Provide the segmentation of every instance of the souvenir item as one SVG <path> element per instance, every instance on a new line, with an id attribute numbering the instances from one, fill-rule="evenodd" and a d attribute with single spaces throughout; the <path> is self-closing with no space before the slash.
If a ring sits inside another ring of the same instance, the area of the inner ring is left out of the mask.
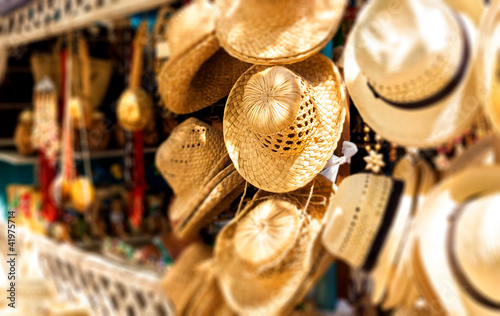
<path id="1" fill-rule="evenodd" d="M 272 65 L 294 63 L 305 59 L 320 51 L 328 42 L 336 32 L 345 9 L 347 0 L 316 0 L 312 1 L 296 0 L 291 1 L 231 0 L 216 0 L 215 4 L 218 10 L 218 16 L 216 20 L 216 28 L 217 36 L 222 46 L 229 54 L 248 63 Z"/>
<path id="2" fill-rule="evenodd" d="M 89 99 L 91 94 L 90 87 L 90 61 L 87 43 L 85 39 L 81 38 L 78 42 L 78 63 L 72 63 L 72 66 L 78 64 L 82 64 L 81 80 L 74 80 L 73 83 L 80 83 L 81 87 L 81 91 L 79 95 L 75 94 L 72 97 L 69 102 L 68 108 L 70 113 L 73 127 L 79 129 L 91 127 L 92 119 L 92 106 Z M 68 74 L 73 76 L 73 71 Z"/>
<path id="3" fill-rule="evenodd" d="M 485 107 L 485 111 L 497 132 L 500 132 L 500 44 L 500 29 L 499 25 L 500 17 L 500 3 L 497 1 L 493 1 L 484 16 L 479 33 L 479 51 L 477 73 L 477 89 L 481 94 Z"/>
<path id="4" fill-rule="evenodd" d="M 248 69 L 251 65 L 230 57 L 220 46 L 214 32 L 215 9 L 208 0 L 195 0 L 180 10 L 169 22 L 167 33 L 168 44 L 170 49 L 170 58 L 164 65 L 158 77 L 159 90 L 165 106 L 174 113 L 189 113 L 197 111 L 214 103 L 227 95 L 240 75 Z"/>
<path id="5" fill-rule="evenodd" d="M 145 128 L 147 124 L 151 123 L 153 119 L 153 102 L 148 93 L 141 86 L 143 62 L 143 50 L 146 43 L 147 29 L 147 22 L 142 22 L 137 31 L 134 41 L 133 59 L 129 83 L 129 88 L 123 92 L 118 101 L 117 112 L 117 119 L 119 124 L 126 129 L 132 131 L 139 131 Z"/>
<path id="6" fill-rule="evenodd" d="M 272 192 L 288 192 L 304 186 L 323 170 L 327 162 L 331 157 L 340 137 L 345 115 L 346 92 L 339 72 L 330 59 L 318 54 L 304 61 L 284 66 L 253 66 L 238 79 L 228 98 L 224 114 L 224 139 L 230 157 L 239 173 L 251 184 L 261 189 Z"/>
<path id="7" fill-rule="evenodd" d="M 169 208 L 169 216 L 175 232 L 179 237 L 184 238 L 197 233 L 200 229 L 221 212 L 243 191 L 244 180 L 238 173 L 228 157 L 224 144 L 222 132 L 218 131 L 207 124 L 194 118 L 189 118 L 175 128 L 170 136 L 158 149 L 155 162 L 157 167 L 174 192 L 176 196 Z"/>
<path id="8" fill-rule="evenodd" d="M 443 314 L 456 316 L 477 315 L 487 316 L 500 315 L 500 294 L 498 287 L 500 276 L 498 269 L 500 262 L 500 241 L 498 234 L 500 219 L 498 208 L 500 201 L 500 167 L 472 167 L 445 180 L 432 192 L 419 211 L 415 227 L 416 233 L 415 242 L 412 252 L 412 261 L 415 278 L 420 292 L 428 302 L 432 303 L 432 307 Z"/>
<path id="9" fill-rule="evenodd" d="M 94 112 L 92 115 L 92 123 L 87 133 L 89 150 L 94 151 L 100 151 L 105 150 L 108 146 L 110 141 L 112 128 L 111 122 L 106 119 L 104 113 L 100 112 Z"/>
<path id="10" fill-rule="evenodd" d="M 237 314 L 254 315 L 287 315 L 303 298 L 330 265 L 333 259 L 320 244 L 320 235 L 324 215 L 328 207 L 333 191 L 333 183 L 320 175 L 305 187 L 287 194 L 274 194 L 259 190 L 255 196 L 217 236 L 215 248 L 216 274 L 220 288 L 226 302 Z"/>
<path id="11" fill-rule="evenodd" d="M 468 16 L 476 25 L 479 25 L 482 17 L 485 10 L 485 2 L 482 0 L 445 0 L 446 3 L 453 9 Z"/>
<path id="12" fill-rule="evenodd" d="M 90 179 L 86 177 L 80 176 L 73 180 L 71 184 L 70 193 L 70 197 L 72 202 L 75 209 L 81 212 L 85 212 L 87 210 L 92 206 L 95 201 L 95 189 Z"/>
<path id="13" fill-rule="evenodd" d="M 475 28 L 468 18 L 453 11 L 442 3 L 429 0 L 416 1 L 406 0 L 375 0 L 367 4 L 360 14 L 347 42 L 344 63 L 347 87 L 355 105 L 364 119 L 372 129 L 385 139 L 405 146 L 426 147 L 433 147 L 445 142 L 464 132 L 474 118 L 480 103 L 475 92 L 475 76 L 471 76 L 475 58 Z"/>
<path id="14" fill-rule="evenodd" d="M 25 110 L 20 113 L 18 118 L 18 122 L 16 128 L 14 132 L 14 141 L 17 149 L 20 154 L 25 155 L 30 155 L 34 153 L 35 149 L 33 146 L 32 139 L 33 115 L 32 111 Z"/>

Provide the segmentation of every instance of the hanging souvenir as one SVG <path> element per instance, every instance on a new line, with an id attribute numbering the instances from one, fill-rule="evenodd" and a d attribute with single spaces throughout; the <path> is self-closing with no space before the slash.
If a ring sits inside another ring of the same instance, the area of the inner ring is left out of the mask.
<path id="1" fill-rule="evenodd" d="M 33 124 L 33 112 L 29 110 L 25 110 L 21 112 L 18 118 L 18 122 L 14 134 L 14 139 L 16 147 L 19 153 L 23 155 L 30 155 L 34 153 L 35 149 L 33 145 L 31 136 Z"/>

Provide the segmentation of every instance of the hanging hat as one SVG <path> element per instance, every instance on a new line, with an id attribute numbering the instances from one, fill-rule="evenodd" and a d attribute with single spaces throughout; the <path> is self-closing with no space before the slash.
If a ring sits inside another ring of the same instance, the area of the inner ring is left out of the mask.
<path id="1" fill-rule="evenodd" d="M 472 166 L 476 166 L 491 165 L 495 163 L 495 158 L 494 141 L 492 136 L 487 136 L 476 143 L 466 148 L 464 152 L 451 160 L 449 168 L 446 171 L 446 177 L 463 171 Z"/>
<path id="2" fill-rule="evenodd" d="M 222 211 L 243 191 L 244 181 L 235 169 L 228 156 L 224 145 L 222 132 L 195 118 L 189 118 L 174 129 L 169 137 L 159 148 L 156 155 L 156 166 L 177 196 L 169 209 L 170 220 L 175 223 L 174 231 L 180 238 L 187 238 L 198 232 L 201 228 Z"/>
<path id="3" fill-rule="evenodd" d="M 322 236 L 322 242 L 331 255 L 348 263 L 351 267 L 360 268 L 369 273 L 374 282 L 372 300 L 378 304 L 382 299 L 393 271 L 398 263 L 406 239 L 405 233 L 409 228 L 412 205 L 414 197 L 412 192 L 415 185 L 415 173 L 408 173 L 405 178 L 408 185 L 401 181 L 388 177 L 365 173 L 353 175 L 343 180 L 333 198 L 325 219 L 325 229 Z"/>
<path id="4" fill-rule="evenodd" d="M 320 244 L 319 239 L 324 214 L 329 203 L 333 190 L 333 183 L 320 175 L 306 187 L 287 194 L 278 195 L 259 190 L 253 200 L 228 224 L 222 230 L 217 237 L 215 249 L 216 273 L 221 291 L 227 303 L 237 314 L 252 315 L 287 315 L 303 298 L 317 279 L 324 273 L 333 260 Z"/>
<path id="5" fill-rule="evenodd" d="M 344 65 L 347 87 L 352 98 L 363 119 L 379 134 L 385 139 L 405 146 L 432 147 L 440 144 L 463 132 L 469 125 L 477 112 L 480 103 L 475 92 L 475 76 L 471 76 L 475 53 L 474 42 L 475 32 L 474 25 L 465 17 L 454 12 L 440 2 L 429 0 L 416 1 L 406 0 L 372 0 L 360 14 L 346 45 Z"/>
<path id="6" fill-rule="evenodd" d="M 169 307 L 174 310 L 168 315 L 182 315 L 190 301 L 197 288 L 195 281 L 199 272 L 198 267 L 204 262 L 212 257 L 212 248 L 202 242 L 195 242 L 189 246 L 184 250 L 171 268 L 166 273 L 161 282 L 161 287 L 163 291 L 167 296 L 169 301 Z"/>
<path id="7" fill-rule="evenodd" d="M 500 167 L 475 167 L 453 176 L 444 181 L 431 193 L 419 212 L 416 224 L 416 239 L 413 251 L 413 265 L 419 290 L 428 302 L 434 303 L 433 308 L 441 308 L 443 314 L 456 316 L 475 315 L 487 316 L 500 315 L 500 292 L 497 287 L 500 282 L 500 240 L 499 236 L 500 218 L 499 214 L 500 196 Z"/>
<path id="8" fill-rule="evenodd" d="M 264 0 L 216 0 L 215 3 L 218 10 L 218 16 L 216 22 L 217 35 L 222 46 L 230 54 L 239 59 L 250 63 L 272 65 L 294 63 L 305 59 L 320 51 L 335 34 L 347 3 L 347 0 L 294 0 L 288 1 Z"/>
<path id="9" fill-rule="evenodd" d="M 500 1 L 494 1 L 488 9 L 482 21 L 479 33 L 479 50 L 477 73 L 477 84 L 478 91 L 482 92 L 483 99 L 485 106 L 485 111 L 497 132 L 500 132 L 500 44 L 500 29 L 499 25 L 500 19 Z"/>
<path id="10" fill-rule="evenodd" d="M 166 107 L 174 113 L 191 113 L 211 105 L 227 95 L 234 83 L 242 73 L 251 66 L 230 56 L 221 48 L 215 35 L 214 24 L 215 14 L 213 5 L 208 0 L 197 0 L 183 8 L 172 18 L 168 26 L 167 35 L 171 55 L 169 60 L 164 65 L 158 77 L 160 93 Z"/>
<path id="11" fill-rule="evenodd" d="M 449 6 L 458 12 L 462 13 L 466 15 L 477 25 L 479 25 L 482 17 L 485 10 L 485 0 L 444 0 Z"/>
<path id="12" fill-rule="evenodd" d="M 288 192 L 304 186 L 320 173 L 332 155 L 340 136 L 345 115 L 345 99 L 346 95 L 341 77 L 337 69 L 329 59 L 318 54 L 304 61 L 284 66 L 253 66 L 238 79 L 228 98 L 224 115 L 224 138 L 227 149 L 236 169 L 251 184 L 261 189 L 272 192 Z"/>

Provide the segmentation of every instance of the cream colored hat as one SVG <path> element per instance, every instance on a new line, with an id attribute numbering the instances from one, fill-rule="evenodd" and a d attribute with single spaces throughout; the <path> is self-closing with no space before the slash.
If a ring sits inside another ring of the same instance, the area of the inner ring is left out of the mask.
<path id="1" fill-rule="evenodd" d="M 485 0 L 444 0 L 450 7 L 457 11 L 466 15 L 478 26 L 485 11 Z"/>
<path id="2" fill-rule="evenodd" d="M 500 292 L 497 287 L 500 282 L 500 241 L 499 237 L 500 218 L 499 214 L 500 196 L 500 166 L 471 168 L 451 177 L 442 183 L 431 193 L 419 212 L 416 225 L 416 238 L 413 255 L 417 283 L 420 291 L 428 302 L 436 303 L 446 315 L 463 316 L 479 315 L 484 316 L 500 315 Z"/>
<path id="3" fill-rule="evenodd" d="M 477 112 L 480 103 L 475 91 L 475 76 L 471 76 L 475 55 L 475 31 L 473 23 L 465 17 L 454 12 L 439 1 L 425 0 L 418 1 L 404 0 L 373 0 L 361 12 L 347 42 L 344 60 L 345 78 L 350 95 L 364 120 L 385 139 L 405 146 L 432 147 L 440 144 L 463 132 L 469 125 Z"/>
<path id="4" fill-rule="evenodd" d="M 353 175 L 343 180 L 333 198 L 326 216 L 325 229 L 322 235 L 322 242 L 331 255 L 346 262 L 355 268 L 360 268 L 369 273 L 374 282 L 372 300 L 376 303 L 380 303 L 394 269 L 401 255 L 405 234 L 409 227 L 409 220 L 414 196 L 411 192 L 414 187 L 414 174 L 410 173 L 407 179 L 409 183 L 406 187 L 404 182 L 388 177 L 365 173 Z"/>
<path id="5" fill-rule="evenodd" d="M 478 91 L 482 92 L 483 100 L 485 107 L 485 111 L 497 132 L 500 132 L 500 29 L 499 25 L 500 19 L 500 2 L 494 0 L 486 12 L 481 24 L 479 35 L 479 50 L 477 73 L 477 87 Z"/>
<path id="6" fill-rule="evenodd" d="M 305 59 L 320 51 L 333 36 L 337 29 L 347 3 L 347 0 L 293 0 L 287 1 L 265 0 L 215 0 L 218 13 L 216 21 L 216 27 L 217 35 L 222 46 L 229 54 L 243 61 L 256 64 L 274 65 L 294 63 Z"/>
<path id="7" fill-rule="evenodd" d="M 306 187 L 290 193 L 278 195 L 259 190 L 254 198 L 218 235 L 215 247 L 216 273 L 221 291 L 227 303 L 238 315 L 286 315 L 300 302 L 317 279 L 326 271 L 333 259 L 320 244 L 319 239 L 322 226 L 323 217 L 333 191 L 333 183 L 320 175 Z"/>
<path id="8" fill-rule="evenodd" d="M 339 71 L 327 57 L 318 54 L 304 61 L 284 66 L 253 66 L 238 79 L 228 98 L 224 115 L 224 139 L 229 155 L 239 173 L 251 184 L 261 189 L 272 192 L 288 192 L 304 186 L 320 173 L 332 155 L 340 136 L 345 115 L 346 94 Z"/>
<path id="9" fill-rule="evenodd" d="M 476 143 L 466 148 L 464 152 L 460 155 L 454 158 L 450 161 L 450 165 L 446 173 L 446 177 L 463 171 L 472 166 L 476 166 L 491 165 L 495 163 L 495 154 L 493 138 L 492 136 L 487 136 Z"/>
<path id="10" fill-rule="evenodd" d="M 189 118 L 174 129 L 169 137 L 159 148 L 156 155 L 156 166 L 175 193 L 176 197 L 169 210 L 169 216 L 171 221 L 175 222 L 174 231 L 180 238 L 186 238 L 195 234 L 206 224 L 234 200 L 243 191 L 244 180 L 235 169 L 228 156 L 224 143 L 222 133 L 209 125 L 195 118 Z"/>
<path id="11" fill-rule="evenodd" d="M 172 18 L 168 25 L 167 36 L 171 55 L 169 61 L 165 63 L 158 77 L 159 85 L 159 91 L 166 107 L 174 113 L 190 113 L 201 109 L 214 103 L 227 95 L 237 78 L 251 66 L 230 56 L 221 48 L 215 35 L 214 24 L 215 14 L 213 5 L 207 0 L 197 0 L 183 8 Z"/>

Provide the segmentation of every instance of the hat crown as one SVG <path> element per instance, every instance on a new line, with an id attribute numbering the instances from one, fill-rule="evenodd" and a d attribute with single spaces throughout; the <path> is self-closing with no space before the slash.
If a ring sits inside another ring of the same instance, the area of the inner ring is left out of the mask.
<path id="1" fill-rule="evenodd" d="M 452 77 L 460 61 L 461 47 L 454 47 L 453 51 L 446 49 L 450 44 L 460 42 L 461 32 L 449 9 L 430 0 L 415 1 L 405 0 L 374 0 L 361 15 L 356 30 L 353 34 L 356 49 L 355 54 L 360 68 L 368 79 L 378 91 L 380 87 L 394 86 L 417 81 L 427 72 L 435 68 L 435 64 L 443 62 L 445 58 L 454 66 L 443 70 L 448 72 L 447 77 Z"/>
<path id="2" fill-rule="evenodd" d="M 313 134 L 317 124 L 315 102 L 312 89 L 307 82 L 285 67 L 278 66 L 269 68 L 255 74 L 248 80 L 243 97 L 243 106 L 245 110 L 248 125 L 260 142 L 263 149 L 274 154 L 287 156 L 294 155 L 307 146 L 309 139 Z"/>
<path id="3" fill-rule="evenodd" d="M 209 125 L 195 118 L 189 118 L 174 129 L 168 139 L 159 148 L 156 155 L 156 166 L 177 195 L 181 195 L 184 193 L 191 192 L 193 188 L 197 188 L 202 186 L 208 181 L 217 169 L 222 169 L 226 166 L 220 166 L 220 161 L 225 157 L 226 151 L 222 133 Z"/>
<path id="4" fill-rule="evenodd" d="M 170 49 L 171 57 L 174 57 L 180 55 L 190 48 L 195 45 L 211 33 L 214 32 L 215 26 L 215 10 L 213 5 L 207 0 L 196 0 L 182 8 L 173 16 L 168 24 L 167 35 L 168 44 Z"/>

